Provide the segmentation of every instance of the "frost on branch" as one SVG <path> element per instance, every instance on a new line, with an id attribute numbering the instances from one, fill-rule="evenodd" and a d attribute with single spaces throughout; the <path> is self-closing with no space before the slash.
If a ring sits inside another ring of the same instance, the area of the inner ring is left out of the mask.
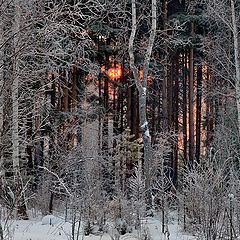
<path id="1" fill-rule="evenodd" d="M 146 130 L 144 134 L 146 136 L 149 138 L 150 138 L 150 135 L 149 130 Z"/>
<path id="2" fill-rule="evenodd" d="M 141 124 L 141 127 L 142 129 L 146 127 L 147 127 L 148 123 L 146 120 L 142 126 Z"/>
<path id="3" fill-rule="evenodd" d="M 146 92 L 147 90 L 144 86 L 143 89 L 143 94 L 142 92 L 143 96 L 146 96 Z"/>

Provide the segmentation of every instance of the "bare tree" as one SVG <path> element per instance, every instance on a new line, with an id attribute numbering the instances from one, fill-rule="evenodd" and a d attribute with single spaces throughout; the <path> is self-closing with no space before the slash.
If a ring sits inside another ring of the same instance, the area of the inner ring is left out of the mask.
<path id="1" fill-rule="evenodd" d="M 141 80 L 140 74 L 138 68 L 136 64 L 134 52 L 135 47 L 134 43 L 138 26 L 137 25 L 137 9 L 136 0 L 132 0 L 132 26 L 131 33 L 129 41 L 129 48 L 128 50 L 130 58 L 130 65 L 133 72 L 134 81 L 138 89 L 139 105 L 140 127 L 142 131 L 143 136 L 144 150 L 144 173 L 146 181 L 145 185 L 147 192 L 147 200 L 148 204 L 151 204 L 150 185 L 150 171 L 149 173 L 151 163 L 152 155 L 151 138 L 147 118 L 147 108 L 146 103 L 148 87 L 148 82 L 149 66 L 157 28 L 157 4 L 156 0 L 151 0 L 151 10 L 152 18 L 150 34 L 146 48 L 142 69 L 143 71 L 142 78 Z"/>
<path id="2" fill-rule="evenodd" d="M 39 176 L 40 171 L 38 165 L 43 165 L 43 160 L 53 163 L 57 157 L 57 155 L 49 159 L 49 155 L 46 150 L 49 145 L 49 137 L 46 129 L 50 126 L 51 122 L 49 96 L 46 94 L 56 81 L 60 82 L 61 75 L 59 69 L 69 69 L 73 65 L 86 70 L 92 69 L 96 73 L 97 66 L 90 61 L 92 42 L 86 29 L 98 11 L 100 12 L 104 5 L 98 1 L 80 1 L 76 2 L 68 1 L 17 1 L 4 1 L 0 6 L 0 16 L 1 20 L 0 33 L 0 53 L 1 57 L 0 64 L 0 117 L 1 115 L 0 124 L 1 142 L 0 149 L 1 193 L 7 194 L 7 198 L 10 202 L 20 206 L 21 202 L 25 205 L 23 185 L 32 177 L 36 181 L 36 176 L 27 176 L 28 167 L 34 168 L 29 172 Z M 14 196 L 13 198 L 6 192 L 10 188 Z M 8 172 L 11 177 L 6 177 L 5 172 Z M 40 160 L 42 151 L 44 156 Z M 49 74 L 55 78 L 49 78 Z M 45 144 L 42 149 L 41 143 Z M 65 90 L 69 86 L 65 86 Z M 27 215 L 19 212 L 22 215 Z M 76 89 L 74 92 L 76 96 Z"/>
<path id="3" fill-rule="evenodd" d="M 210 20 L 210 28 L 211 30 L 209 35 L 208 33 L 205 43 L 205 47 L 207 47 L 208 51 L 207 55 L 210 56 L 208 63 L 212 68 L 214 75 L 221 79 L 225 80 L 228 85 L 235 88 L 235 95 L 237 108 L 238 128 L 239 135 L 240 133 L 240 77 L 239 47 L 239 28 L 238 24 L 239 20 L 239 2 L 234 0 L 224 1 L 217 0 L 213 1 L 207 1 L 196 1 L 198 2 L 202 2 L 205 4 L 207 11 L 207 15 Z M 215 62 L 211 61 L 211 57 L 215 59 Z"/>

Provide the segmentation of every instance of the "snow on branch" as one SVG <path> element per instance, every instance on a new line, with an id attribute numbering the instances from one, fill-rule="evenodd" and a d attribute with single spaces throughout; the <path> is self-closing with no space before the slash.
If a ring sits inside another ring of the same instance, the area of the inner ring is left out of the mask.
<path id="1" fill-rule="evenodd" d="M 141 124 L 141 127 L 142 129 L 148 126 L 148 122 L 146 120 L 142 126 Z"/>
<path id="2" fill-rule="evenodd" d="M 145 87 L 143 87 L 143 95 L 146 96 L 147 88 Z"/>
<path id="3" fill-rule="evenodd" d="M 57 178 L 60 184 L 65 190 L 69 196 L 73 196 L 72 195 L 66 186 L 62 178 L 61 178 L 55 173 L 51 171 L 47 168 L 45 167 L 40 166 L 38 167 L 47 171 L 47 172 L 51 174 Z"/>
<path id="4" fill-rule="evenodd" d="M 144 135 L 148 137 L 149 139 L 150 137 L 150 133 L 148 129 L 144 132 Z"/>

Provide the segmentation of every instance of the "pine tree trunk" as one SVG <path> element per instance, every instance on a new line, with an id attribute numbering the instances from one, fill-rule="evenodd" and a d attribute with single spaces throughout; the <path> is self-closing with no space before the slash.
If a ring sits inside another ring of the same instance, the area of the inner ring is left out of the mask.
<path id="1" fill-rule="evenodd" d="M 171 131 L 173 130 L 173 81 L 174 73 L 173 75 L 174 67 L 172 62 L 170 69 L 169 68 L 169 73 L 167 81 L 167 104 L 168 120 L 168 130 Z"/>
<path id="2" fill-rule="evenodd" d="M 70 104 L 70 108 L 71 112 L 77 112 L 77 67 L 74 65 L 72 68 L 72 75 L 71 73 L 72 80 L 72 84 L 70 100 L 69 99 Z M 77 135 L 78 121 L 77 117 L 72 117 L 71 120 L 71 125 L 75 126 L 74 127 L 70 135 L 70 139 L 71 149 L 75 146 L 76 146 L 77 140 Z"/>
<path id="3" fill-rule="evenodd" d="M 206 148 L 209 149 L 213 138 L 213 132 L 214 122 L 213 118 L 214 110 L 213 101 L 213 97 L 209 94 L 212 94 L 213 90 L 213 83 L 212 78 L 209 72 L 209 69 L 207 69 L 207 93 L 208 95 L 206 101 L 206 123 L 207 129 L 206 144 Z"/>
<path id="4" fill-rule="evenodd" d="M 123 57 L 122 66 L 121 65 L 122 69 L 121 83 L 120 92 L 120 97 L 121 95 L 120 100 L 120 128 L 119 132 L 122 133 L 124 128 L 124 88 L 125 90 L 124 86 L 125 82 L 124 75 L 124 67 L 125 61 Z"/>
<path id="5" fill-rule="evenodd" d="M 189 166 L 193 167 L 194 155 L 194 67 L 193 60 L 194 62 L 193 56 L 193 52 L 194 52 L 193 48 L 190 49 L 189 60 L 189 100 Z"/>
<path id="6" fill-rule="evenodd" d="M 197 68 L 197 91 L 196 108 L 196 156 L 196 160 L 199 164 L 200 160 L 201 144 L 201 124 L 202 106 L 202 65 L 199 65 Z"/>
<path id="7" fill-rule="evenodd" d="M 169 75 L 167 79 L 167 102 L 168 120 L 168 129 L 166 129 L 170 132 L 174 131 L 174 109 L 174 103 L 173 96 L 174 92 L 173 87 L 173 83 L 174 73 L 173 75 L 174 69 L 174 59 L 170 67 L 169 68 Z M 168 154 L 166 158 L 168 159 L 169 163 L 168 172 L 169 170 L 169 175 L 173 181 L 174 175 L 174 143 L 172 140 L 171 145 L 171 150 Z"/>
<path id="8" fill-rule="evenodd" d="M 68 75 L 67 70 L 64 70 L 64 84 L 63 89 L 64 87 L 63 94 L 63 111 L 66 112 L 68 111 L 69 105 L 69 95 L 68 84 L 69 78 L 68 80 Z"/>
<path id="9" fill-rule="evenodd" d="M 183 150 L 184 160 L 186 164 L 188 162 L 187 151 L 187 137 L 188 139 L 187 132 L 187 56 L 186 52 L 184 52 L 183 57 L 183 101 L 182 105 L 183 111 Z"/>
<path id="10" fill-rule="evenodd" d="M 103 168 L 103 175 L 105 183 L 104 185 L 106 192 L 111 193 L 112 189 L 110 182 L 110 174 L 109 174 L 111 170 L 109 166 L 110 166 L 109 161 L 109 156 L 108 158 L 109 152 L 109 144 L 108 146 L 109 136 L 109 121 L 108 123 L 109 117 L 109 80 L 107 76 L 105 77 L 104 78 L 104 87 L 103 100 L 104 112 L 102 130 L 102 144 Z M 106 59 L 106 63 L 109 64 L 109 57 L 107 54 Z"/>
<path id="11" fill-rule="evenodd" d="M 73 112 L 77 111 L 77 68 L 74 64 L 72 71 L 72 98 L 71 96 L 72 100 L 72 110 Z"/>
<path id="12" fill-rule="evenodd" d="M 178 173 L 178 134 L 179 126 L 178 122 L 179 114 L 179 53 L 177 53 L 175 57 L 175 65 L 174 84 L 174 94 L 173 98 L 174 102 L 173 109 L 174 129 L 176 135 L 174 141 L 174 149 L 173 168 L 173 182 L 175 186 L 177 185 Z"/>

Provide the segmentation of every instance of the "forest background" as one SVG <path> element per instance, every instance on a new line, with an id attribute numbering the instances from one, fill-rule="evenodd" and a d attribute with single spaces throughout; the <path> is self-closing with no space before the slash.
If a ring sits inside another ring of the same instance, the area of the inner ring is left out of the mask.
<path id="1" fill-rule="evenodd" d="M 6 211 L 7 219 L 12 218 L 28 219 L 28 209 L 36 208 L 44 215 L 57 211 L 63 213 L 71 209 L 69 216 L 73 224 L 80 220 L 84 222 L 85 234 L 89 234 L 96 224 L 101 231 L 109 220 L 114 222 L 119 233 L 124 234 L 130 225 L 142 230 L 142 218 L 160 212 L 162 220 L 162 233 L 167 231 L 169 209 L 176 209 L 183 227 L 202 239 L 236 239 L 240 234 L 239 150 L 240 116 L 239 12 L 240 4 L 239 0 L 197 0 L 191 1 L 169 0 L 57 0 L 0 0 L 0 204 Z"/>

